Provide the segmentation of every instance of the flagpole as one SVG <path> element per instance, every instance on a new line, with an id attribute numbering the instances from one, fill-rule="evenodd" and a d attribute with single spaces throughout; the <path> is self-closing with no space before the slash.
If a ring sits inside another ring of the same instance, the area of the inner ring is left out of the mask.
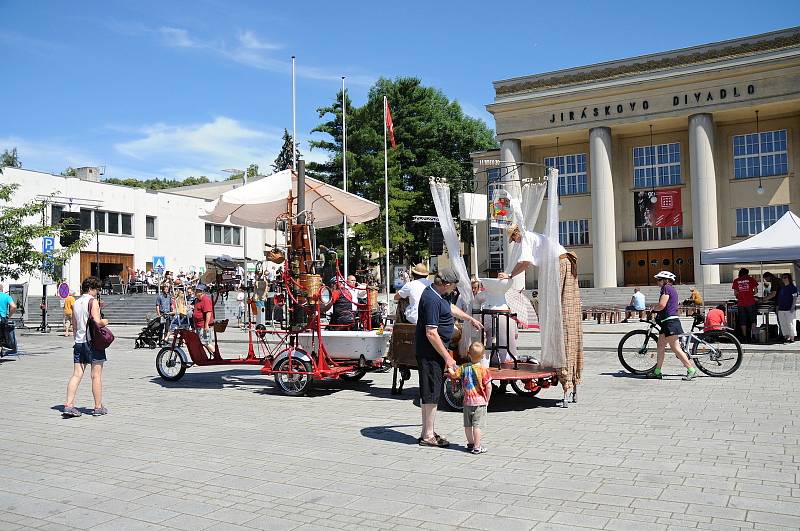
<path id="1" fill-rule="evenodd" d="M 342 76 L 342 120 L 343 124 L 342 139 L 343 152 L 342 153 L 343 175 L 343 188 L 346 193 L 347 191 L 347 161 L 346 159 L 347 145 L 346 112 L 346 99 L 345 76 Z M 344 256 L 343 260 L 344 268 L 344 276 L 347 277 L 349 273 L 348 264 L 348 229 L 347 216 L 343 215 L 344 247 L 343 252 Z"/>
<path id="2" fill-rule="evenodd" d="M 387 128 L 387 112 L 388 104 L 386 96 L 384 96 L 384 118 L 383 122 L 384 134 L 384 148 L 385 198 L 385 238 L 386 254 L 385 277 L 386 310 L 389 311 L 390 305 L 390 251 L 389 228 L 389 201 L 388 166 Z"/>
<path id="3" fill-rule="evenodd" d="M 295 72 L 296 57 L 294 55 L 291 57 L 292 67 L 292 126 L 293 130 L 292 135 L 292 168 L 295 173 L 297 169 L 296 160 L 296 148 L 297 144 L 296 129 L 296 95 Z"/>

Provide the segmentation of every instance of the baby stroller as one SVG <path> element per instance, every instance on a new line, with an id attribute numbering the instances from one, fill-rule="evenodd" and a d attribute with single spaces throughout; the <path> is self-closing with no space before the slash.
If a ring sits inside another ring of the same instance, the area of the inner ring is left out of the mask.
<path id="1" fill-rule="evenodd" d="M 148 347 L 152 349 L 157 347 L 161 342 L 163 336 L 163 332 L 165 324 L 165 320 L 161 317 L 155 317 L 149 321 L 147 325 L 140 332 L 135 341 L 135 349 Z"/>

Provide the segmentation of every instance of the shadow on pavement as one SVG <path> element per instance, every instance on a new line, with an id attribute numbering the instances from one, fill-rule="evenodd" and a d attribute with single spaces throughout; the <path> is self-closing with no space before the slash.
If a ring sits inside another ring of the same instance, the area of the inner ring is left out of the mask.
<path id="1" fill-rule="evenodd" d="M 399 431 L 393 428 L 403 428 L 408 427 L 419 428 L 420 424 L 411 424 L 408 425 L 373 426 L 360 429 L 360 432 L 362 436 L 372 439 L 408 445 L 419 446 L 418 438 Z M 442 449 L 466 452 L 466 447 L 459 444 L 455 444 L 451 442 L 449 446 Z"/>
<path id="2" fill-rule="evenodd" d="M 610 372 L 600 373 L 600 375 L 605 376 L 610 376 L 618 378 L 627 378 L 640 379 L 644 379 L 644 375 L 640 375 L 632 374 L 623 370 L 619 370 L 615 372 Z"/>

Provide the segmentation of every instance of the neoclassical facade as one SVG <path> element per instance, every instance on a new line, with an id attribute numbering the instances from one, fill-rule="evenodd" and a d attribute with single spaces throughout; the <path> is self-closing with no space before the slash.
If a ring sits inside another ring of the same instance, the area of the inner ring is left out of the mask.
<path id="1" fill-rule="evenodd" d="M 800 27 L 718 43 L 495 82 L 495 101 L 486 107 L 495 119 L 500 150 L 473 154 L 480 186 L 512 176 L 505 169 L 517 166 L 523 178 L 540 176 L 548 165 L 559 169 L 561 243 L 579 256 L 581 285 L 599 287 L 647 284 L 654 273 L 664 268 L 675 272 L 682 283 L 713 284 L 730 281 L 735 267 L 700 265 L 699 251 L 733 243 L 763 230 L 789 209 L 800 214 L 800 187 L 795 176 L 800 157 Z M 497 269 L 504 264 L 500 231 L 489 224 L 479 228 L 479 261 L 483 270 Z M 528 286 L 533 284 L 535 273 L 528 273 Z"/>

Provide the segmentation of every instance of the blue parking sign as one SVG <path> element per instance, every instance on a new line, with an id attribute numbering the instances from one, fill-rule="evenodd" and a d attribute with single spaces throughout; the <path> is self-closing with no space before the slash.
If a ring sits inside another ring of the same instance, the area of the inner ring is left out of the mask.
<path id="1" fill-rule="evenodd" d="M 43 237 L 42 244 L 42 252 L 45 254 L 52 254 L 55 248 L 55 237 Z"/>

